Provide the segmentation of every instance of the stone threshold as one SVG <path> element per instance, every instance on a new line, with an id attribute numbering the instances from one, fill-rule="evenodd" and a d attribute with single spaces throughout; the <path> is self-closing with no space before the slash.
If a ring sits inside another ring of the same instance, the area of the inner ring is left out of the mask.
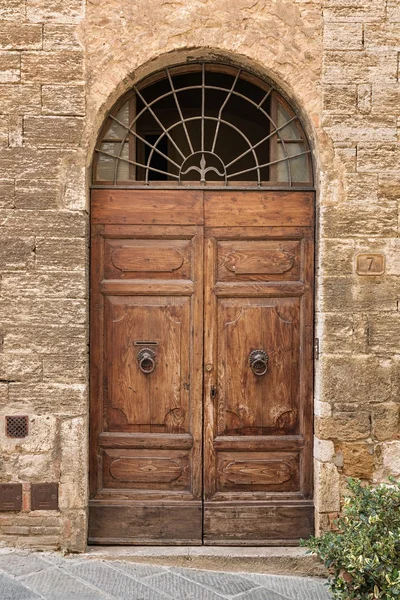
<path id="1" fill-rule="evenodd" d="M 102 560 L 119 560 L 153 564 L 174 567 L 181 567 L 219 571 L 239 572 L 240 571 L 256 573 L 320 577 L 327 577 L 327 571 L 320 559 L 314 554 L 307 554 L 306 548 L 294 547 L 242 547 L 208 546 L 89 546 L 85 552 L 79 556 Z"/>

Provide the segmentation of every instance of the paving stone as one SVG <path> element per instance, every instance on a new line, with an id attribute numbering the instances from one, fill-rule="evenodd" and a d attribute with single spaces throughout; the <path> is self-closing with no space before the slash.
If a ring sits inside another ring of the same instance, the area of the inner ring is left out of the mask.
<path id="1" fill-rule="evenodd" d="M 209 571 L 191 570 L 180 568 L 175 568 L 170 570 L 186 578 L 194 581 L 222 594 L 229 595 L 235 595 L 246 592 L 258 586 L 258 584 L 249 580 L 234 574 Z"/>
<path id="2" fill-rule="evenodd" d="M 33 554 L 21 555 L 13 553 L 4 555 L 0 555 L 0 569 L 13 576 L 23 576 L 50 568 L 49 564 L 40 558 Z"/>
<path id="3" fill-rule="evenodd" d="M 282 577 L 269 575 L 253 574 L 246 574 L 246 577 L 268 589 L 283 595 L 291 600 L 323 600 L 330 600 L 331 596 L 325 581 L 321 581 L 309 578 L 287 577 Z"/>
<path id="4" fill-rule="evenodd" d="M 110 597 L 102 594 L 100 591 L 88 586 L 71 576 L 56 567 L 51 568 L 32 575 L 26 576 L 19 581 L 47 600 L 103 600 Z M 33 599 L 38 596 L 32 596 Z M 26 597 L 21 597 L 22 600 Z"/>
<path id="5" fill-rule="evenodd" d="M 29 589 L 25 587 L 19 582 L 12 579 L 6 575 L 0 574 L 0 596 L 1 600 L 35 600 L 41 598 Z"/>
<path id="6" fill-rule="evenodd" d="M 107 564 L 122 571 L 132 577 L 136 579 L 140 579 L 154 575 L 160 573 L 167 571 L 165 568 L 151 565 L 126 562 L 113 561 L 113 562 Z"/>
<path id="7" fill-rule="evenodd" d="M 288 598 L 279 593 L 269 590 L 264 587 L 260 587 L 235 597 L 235 600 L 288 600 Z M 311 600 L 312 596 L 307 600 Z"/>
<path id="8" fill-rule="evenodd" d="M 151 586 L 169 594 L 175 600 L 220 600 L 226 597 L 209 590 L 202 586 L 198 585 L 194 582 L 177 575 L 171 572 L 167 572 L 167 573 L 154 576 L 146 579 L 146 584 L 151 585 Z"/>
<path id="9" fill-rule="evenodd" d="M 70 574 L 90 583 L 97 588 L 106 593 L 120 600 L 170 600 L 170 597 L 155 591 L 155 590 L 145 584 L 138 581 L 103 563 L 91 561 L 72 566 L 66 565 L 65 568 Z"/>

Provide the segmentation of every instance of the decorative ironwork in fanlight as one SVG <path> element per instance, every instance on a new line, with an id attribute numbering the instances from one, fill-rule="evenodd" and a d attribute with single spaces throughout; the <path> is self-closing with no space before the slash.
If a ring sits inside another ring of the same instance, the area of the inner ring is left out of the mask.
<path id="1" fill-rule="evenodd" d="M 273 86 L 252 73 L 236 67 L 211 63 L 194 63 L 167 68 L 142 81 L 120 100 L 109 114 L 96 147 L 94 169 L 94 184 L 107 186 L 146 185 L 173 187 L 185 185 L 194 186 L 282 186 L 295 187 L 312 185 L 312 165 L 310 148 L 299 118 L 289 104 Z"/>

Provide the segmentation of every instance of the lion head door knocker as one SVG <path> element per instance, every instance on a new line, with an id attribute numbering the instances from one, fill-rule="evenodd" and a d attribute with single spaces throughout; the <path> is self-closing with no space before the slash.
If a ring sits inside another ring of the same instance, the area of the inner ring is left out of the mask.
<path id="1" fill-rule="evenodd" d="M 268 364 L 269 358 L 267 353 L 263 349 L 259 349 L 251 352 L 249 356 L 249 364 L 255 376 L 261 376 L 266 374 L 268 369 Z"/>
<path id="2" fill-rule="evenodd" d="M 155 352 L 148 348 L 143 348 L 138 352 L 137 357 L 138 362 L 140 370 L 145 374 L 149 374 L 153 372 L 155 368 Z"/>

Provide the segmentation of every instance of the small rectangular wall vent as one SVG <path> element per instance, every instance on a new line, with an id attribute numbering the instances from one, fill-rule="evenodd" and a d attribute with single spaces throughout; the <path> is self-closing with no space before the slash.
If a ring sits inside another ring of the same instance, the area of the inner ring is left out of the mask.
<path id="1" fill-rule="evenodd" d="M 8 484 L 0 484 L 0 511 L 20 511 L 22 508 L 22 484 L 16 484 L 10 483 Z"/>
<path id="2" fill-rule="evenodd" d="M 5 427 L 6 435 L 11 438 L 23 438 L 28 436 L 28 416 L 6 416 L 5 418 L 6 422 Z"/>
<path id="3" fill-rule="evenodd" d="M 33 484 L 31 484 L 31 510 L 58 510 L 58 485 L 56 482 Z"/>

